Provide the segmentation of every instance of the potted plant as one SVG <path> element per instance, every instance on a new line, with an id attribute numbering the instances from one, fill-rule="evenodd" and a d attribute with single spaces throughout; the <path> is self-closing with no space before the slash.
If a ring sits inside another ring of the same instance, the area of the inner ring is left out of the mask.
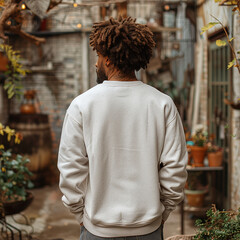
<path id="1" fill-rule="evenodd" d="M 33 198 L 32 194 L 26 190 L 33 187 L 32 181 L 31 183 L 30 178 L 32 174 L 28 169 L 27 164 L 29 163 L 29 159 L 26 159 L 19 154 L 15 155 L 9 149 L 5 150 L 3 143 L 0 146 L 0 198 L 3 205 L 4 212 L 3 215 L 10 215 L 15 214 L 22 211 L 32 202 Z M 20 143 L 21 139 L 21 135 L 8 127 L 4 127 L 0 122 L 0 133 L 2 140 L 4 135 L 6 135 L 8 141 L 11 141 L 12 137 L 14 137 L 15 143 Z"/>
<path id="2" fill-rule="evenodd" d="M 191 148 L 191 153 L 193 160 L 193 165 L 196 167 L 201 167 L 205 165 L 203 164 L 207 149 L 206 145 L 208 137 L 207 131 L 206 133 L 202 128 L 198 130 L 192 136 L 193 146 L 189 147 Z"/>
<path id="3" fill-rule="evenodd" d="M 223 149 L 220 147 L 216 145 L 215 145 L 211 142 L 210 141 L 207 145 L 208 148 L 207 151 L 208 162 L 210 167 L 217 167 L 222 165 L 223 153 Z"/>
<path id="4" fill-rule="evenodd" d="M 240 239 L 240 207 L 237 212 L 233 210 L 225 211 L 221 211 L 217 210 L 215 205 L 213 205 L 211 209 L 208 210 L 206 214 L 207 218 L 206 220 L 202 220 L 198 219 L 196 222 L 196 226 L 198 227 L 196 235 L 195 234 L 194 239 L 199 240 L 205 239 L 224 240 L 236 240 Z"/>
<path id="5" fill-rule="evenodd" d="M 207 192 L 207 190 L 203 181 L 205 179 L 204 176 L 203 172 L 189 172 L 188 177 L 188 179 L 184 190 L 187 200 L 187 202 L 189 206 L 198 207 L 202 207 L 204 204 L 204 199 Z"/>

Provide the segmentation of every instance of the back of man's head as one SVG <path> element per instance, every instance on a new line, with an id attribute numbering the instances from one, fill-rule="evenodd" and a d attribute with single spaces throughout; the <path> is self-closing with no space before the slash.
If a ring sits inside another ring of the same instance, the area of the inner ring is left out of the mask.
<path id="1" fill-rule="evenodd" d="M 155 45 L 153 38 L 153 34 L 149 28 L 145 25 L 139 24 L 135 22 L 137 20 L 130 17 L 123 19 L 121 17 L 117 20 L 110 18 L 109 20 L 97 23 L 94 24 L 92 32 L 90 35 L 90 44 L 96 51 L 104 56 L 107 56 L 111 62 L 116 67 L 121 71 L 126 73 L 136 70 L 138 71 L 141 68 L 145 69 L 152 55 L 152 50 Z"/>

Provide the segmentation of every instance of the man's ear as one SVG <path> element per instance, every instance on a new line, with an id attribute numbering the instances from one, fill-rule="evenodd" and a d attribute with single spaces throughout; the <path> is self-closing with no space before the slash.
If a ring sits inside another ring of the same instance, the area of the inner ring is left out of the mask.
<path id="1" fill-rule="evenodd" d="M 107 57 L 105 64 L 107 67 L 110 65 L 110 62 L 108 58 Z"/>

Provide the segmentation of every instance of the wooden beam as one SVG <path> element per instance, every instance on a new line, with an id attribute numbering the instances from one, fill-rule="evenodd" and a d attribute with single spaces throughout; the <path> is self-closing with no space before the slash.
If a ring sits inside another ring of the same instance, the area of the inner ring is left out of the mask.
<path id="1" fill-rule="evenodd" d="M 195 27 L 196 25 L 196 12 L 194 11 L 195 10 L 189 7 L 187 7 L 186 12 L 186 16 Z"/>
<path id="2" fill-rule="evenodd" d="M 117 5 L 118 17 L 121 16 L 124 18 L 128 17 L 127 16 L 127 2 L 124 2 L 120 3 L 115 4 Z"/>
<path id="3" fill-rule="evenodd" d="M 165 27 L 161 26 L 155 27 L 149 26 L 149 28 L 150 28 L 152 32 L 157 32 L 155 33 L 160 32 L 173 32 L 182 31 L 182 28 L 169 27 Z"/>

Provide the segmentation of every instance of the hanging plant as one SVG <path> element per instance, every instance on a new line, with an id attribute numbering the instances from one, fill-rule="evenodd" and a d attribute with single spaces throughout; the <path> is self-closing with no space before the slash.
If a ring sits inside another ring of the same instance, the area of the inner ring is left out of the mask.
<path id="1" fill-rule="evenodd" d="M 14 51 L 10 45 L 4 44 L 0 44 L 0 51 L 4 54 L 5 54 L 8 59 L 7 71 L 4 74 L 6 78 L 4 84 L 4 88 L 7 92 L 8 98 L 11 99 L 15 94 L 19 99 L 22 94 L 23 94 L 22 89 L 22 78 L 30 71 L 26 69 L 25 69 L 20 62 L 20 52 L 18 51 Z"/>

